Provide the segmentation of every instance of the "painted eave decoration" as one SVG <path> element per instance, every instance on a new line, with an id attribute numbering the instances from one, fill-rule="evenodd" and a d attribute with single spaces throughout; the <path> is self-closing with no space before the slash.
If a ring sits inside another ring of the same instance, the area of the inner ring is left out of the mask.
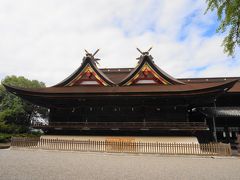
<path id="1" fill-rule="evenodd" d="M 70 86 L 87 85 L 99 85 L 108 86 L 109 84 L 107 83 L 101 78 L 99 76 L 91 66 L 90 64 L 87 64 L 79 74 L 72 80 L 67 84 L 64 86 Z"/>
<path id="2" fill-rule="evenodd" d="M 129 86 L 127 85 L 138 84 L 159 84 L 170 85 L 172 84 L 157 73 L 157 72 L 152 69 L 150 65 L 146 62 L 145 62 L 143 66 L 139 72 L 131 79 L 127 82 L 128 83 L 123 84 Z"/>
<path id="3" fill-rule="evenodd" d="M 138 65 L 131 71 L 129 75 L 122 80 L 119 84 L 119 86 L 141 85 L 148 85 L 150 84 L 155 85 L 153 84 L 160 85 L 171 85 L 186 84 L 176 79 L 165 72 L 156 65 L 153 61 L 153 57 L 148 53 L 151 49 L 151 47 L 148 51 L 144 52 L 143 52 L 138 49 L 141 54 L 142 55 L 138 58 Z"/>
<path id="4" fill-rule="evenodd" d="M 85 50 L 86 51 L 86 55 L 83 59 L 83 61 L 81 65 L 74 73 L 58 84 L 53 87 L 60 87 L 79 86 L 87 86 L 91 85 L 98 86 L 110 86 L 114 85 L 114 82 L 111 81 L 97 66 L 98 62 L 96 62 L 100 59 L 96 59 L 94 56 L 99 50 L 99 49 L 93 54 L 92 54 Z"/>

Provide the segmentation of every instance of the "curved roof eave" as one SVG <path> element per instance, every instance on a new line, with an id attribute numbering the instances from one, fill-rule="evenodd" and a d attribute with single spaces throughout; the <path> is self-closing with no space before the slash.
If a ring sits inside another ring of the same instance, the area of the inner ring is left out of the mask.
<path id="1" fill-rule="evenodd" d="M 185 83 L 181 81 L 176 79 L 168 74 L 157 66 L 152 60 L 153 59 L 152 56 L 148 55 L 142 55 L 140 58 L 140 59 L 137 66 L 129 73 L 129 75 L 124 78 L 118 85 L 121 86 L 125 85 L 128 82 L 139 72 L 145 63 L 146 62 L 153 68 L 155 72 L 159 74 L 159 76 L 163 77 L 165 79 L 172 84 L 185 84 Z"/>
<path id="2" fill-rule="evenodd" d="M 125 86 L 97 87 L 92 86 L 86 87 L 60 87 L 38 88 L 21 88 L 7 85 L 3 84 L 6 89 L 10 92 L 18 96 L 24 95 L 25 96 L 44 96 L 59 95 L 57 96 L 66 95 L 75 95 L 80 94 L 78 95 L 96 94 L 100 95 L 105 94 L 117 95 L 121 94 L 123 95 L 138 94 L 142 94 L 146 93 L 149 95 L 153 94 L 164 95 L 168 95 L 170 96 L 174 94 L 177 95 L 186 95 L 203 94 L 215 92 L 226 92 L 233 87 L 233 85 L 239 80 L 235 80 L 222 83 L 206 83 L 205 87 L 201 87 L 202 83 L 194 86 L 193 84 L 189 85 L 174 85 L 166 87 L 167 88 L 156 86 Z"/>
<path id="3" fill-rule="evenodd" d="M 129 88 L 134 89 L 136 88 L 132 86 L 119 87 L 115 86 L 103 87 L 97 87 L 104 89 L 111 89 L 107 92 L 100 92 L 89 93 L 85 91 L 81 93 L 73 92 L 64 92 L 58 93 L 54 89 L 72 89 L 75 87 L 59 87 L 41 88 L 35 89 L 23 88 L 19 88 L 3 84 L 6 89 L 10 92 L 33 104 L 49 108 L 54 107 L 68 107 L 72 106 L 71 103 L 76 104 L 74 105 L 79 105 L 79 100 L 83 99 L 85 103 L 85 98 L 97 98 L 95 97 L 102 98 L 111 97 L 120 98 L 124 97 L 131 98 L 131 97 L 135 98 L 140 96 L 143 97 L 148 97 L 171 98 L 191 98 L 193 97 L 200 100 L 204 96 L 211 97 L 209 96 L 214 96 L 218 95 L 227 91 L 235 84 L 237 80 L 229 82 L 222 84 L 218 83 L 218 85 L 202 89 L 197 89 L 190 91 L 183 91 L 177 92 L 179 91 L 171 92 L 166 91 L 164 92 L 128 92 Z M 116 87 L 121 89 L 127 88 L 127 91 L 116 92 Z M 186 87 L 187 85 L 172 85 L 175 86 L 182 86 Z M 49 92 L 49 88 L 55 91 Z M 77 89 L 81 89 L 83 87 L 77 87 Z M 69 102 L 69 104 L 64 102 Z M 156 88 L 157 86 L 153 86 Z M 168 86 L 171 87 L 173 86 Z"/>
<path id="4" fill-rule="evenodd" d="M 82 70 L 89 64 L 94 70 L 97 74 L 99 76 L 109 85 L 111 85 L 109 86 L 116 84 L 106 76 L 93 62 L 92 64 L 92 59 L 89 57 L 85 57 L 84 56 L 83 61 L 79 68 L 76 70 L 69 76 L 65 79 L 59 83 L 51 87 L 62 87 L 69 83 L 70 82 L 81 73 Z"/>

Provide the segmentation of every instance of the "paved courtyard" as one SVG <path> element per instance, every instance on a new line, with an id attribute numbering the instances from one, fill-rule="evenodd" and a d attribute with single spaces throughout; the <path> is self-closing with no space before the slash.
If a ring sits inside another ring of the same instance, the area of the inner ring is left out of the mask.
<path id="1" fill-rule="evenodd" d="M 0 150 L 0 180 L 7 180 L 11 179 L 18 180 L 27 180 L 31 179 L 35 180 L 42 179 L 50 180 L 61 179 L 65 179 L 69 180 L 73 179 L 84 180 L 94 179 L 101 180 L 108 180 L 122 179 L 136 180 L 147 179 L 145 180 L 174 179 L 178 180 L 187 179 L 220 179 L 233 179 L 240 180 L 240 159 L 236 157 L 223 157 L 213 158 L 191 157 L 171 157 L 151 155 L 118 154 L 96 153 L 66 152 L 37 150 L 9 149 L 7 150 Z"/>

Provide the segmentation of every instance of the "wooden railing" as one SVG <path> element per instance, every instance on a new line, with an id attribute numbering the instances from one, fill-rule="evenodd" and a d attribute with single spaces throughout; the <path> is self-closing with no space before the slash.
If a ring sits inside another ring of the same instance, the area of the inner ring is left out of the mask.
<path id="1" fill-rule="evenodd" d="M 52 122 L 48 125 L 37 124 L 33 124 L 34 129 L 35 128 L 52 128 L 73 129 L 85 130 L 92 129 L 111 129 L 118 130 L 125 129 L 140 129 L 144 130 L 151 129 L 156 130 L 167 129 L 188 130 L 207 130 L 208 126 L 203 122 Z"/>
<path id="2" fill-rule="evenodd" d="M 211 156 L 231 156 L 231 149 L 230 144 L 216 143 L 212 144 L 184 143 L 159 143 L 141 142 L 107 141 L 92 141 L 88 140 L 84 141 L 76 140 L 51 139 L 33 138 L 25 138 L 13 137 L 11 143 L 11 147 L 16 148 L 16 147 L 25 148 L 37 149 L 56 150 L 80 151 L 91 152 L 108 152 L 119 153 L 117 152 L 126 153 L 146 153 L 151 154 L 174 155 L 190 155 Z"/>

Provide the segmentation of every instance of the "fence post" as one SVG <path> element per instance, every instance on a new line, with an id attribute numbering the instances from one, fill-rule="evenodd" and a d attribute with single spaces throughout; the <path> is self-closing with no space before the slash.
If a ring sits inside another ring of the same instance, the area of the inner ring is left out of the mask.
<path id="1" fill-rule="evenodd" d="M 228 154 L 226 155 L 230 155 L 228 156 L 232 155 L 231 144 L 229 142 L 228 147 Z"/>
<path id="2" fill-rule="evenodd" d="M 14 137 L 11 137 L 11 146 L 15 146 L 15 144 Z"/>

